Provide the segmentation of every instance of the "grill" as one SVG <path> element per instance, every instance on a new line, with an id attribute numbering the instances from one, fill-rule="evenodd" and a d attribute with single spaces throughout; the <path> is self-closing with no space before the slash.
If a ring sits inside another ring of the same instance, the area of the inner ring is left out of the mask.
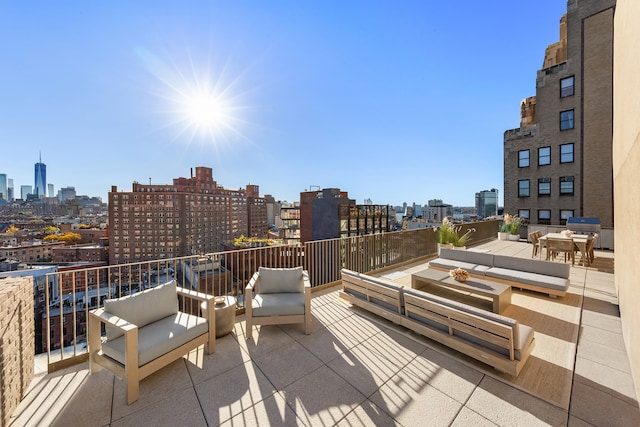
<path id="1" fill-rule="evenodd" d="M 601 230 L 600 222 L 599 218 L 579 217 L 569 217 L 566 224 L 568 229 L 578 234 L 588 234 L 592 235 L 596 233 L 600 234 Z"/>

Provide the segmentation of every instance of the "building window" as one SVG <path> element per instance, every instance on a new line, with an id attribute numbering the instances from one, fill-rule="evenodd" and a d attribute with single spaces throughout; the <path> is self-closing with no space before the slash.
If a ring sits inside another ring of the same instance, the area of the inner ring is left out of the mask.
<path id="1" fill-rule="evenodd" d="M 562 225 L 566 225 L 567 221 L 567 219 L 574 216 L 574 210 L 561 210 L 560 213 L 560 224 Z"/>
<path id="2" fill-rule="evenodd" d="M 539 166 L 544 165 L 550 165 L 551 163 L 551 148 L 549 147 L 542 147 L 538 149 L 538 164 Z"/>
<path id="3" fill-rule="evenodd" d="M 572 76 L 560 80 L 560 98 L 572 96 L 574 95 L 574 76 Z"/>
<path id="4" fill-rule="evenodd" d="M 550 196 L 551 194 L 551 179 L 549 178 L 539 178 L 538 181 L 538 196 Z"/>
<path id="5" fill-rule="evenodd" d="M 560 112 L 560 131 L 572 129 L 574 128 L 574 110 L 566 110 L 568 111 L 564 111 Z"/>
<path id="6" fill-rule="evenodd" d="M 528 222 L 530 218 L 530 210 L 526 209 L 520 209 L 518 212 L 518 216 Z"/>
<path id="7" fill-rule="evenodd" d="M 530 195 L 530 181 L 528 180 L 519 180 L 518 183 L 518 197 L 529 197 Z"/>
<path id="8" fill-rule="evenodd" d="M 575 195 L 574 194 L 574 177 L 572 176 L 568 176 L 566 177 L 560 177 L 560 195 L 571 196 Z"/>
<path id="9" fill-rule="evenodd" d="M 538 211 L 538 224 L 550 225 L 551 221 L 551 211 L 547 209 L 543 209 Z"/>
<path id="10" fill-rule="evenodd" d="M 521 168 L 530 166 L 530 150 L 522 150 L 518 152 L 518 166 Z"/>
<path id="11" fill-rule="evenodd" d="M 574 145 L 575 144 L 572 143 L 568 144 L 564 144 L 560 145 L 560 163 L 573 163 L 574 161 Z"/>

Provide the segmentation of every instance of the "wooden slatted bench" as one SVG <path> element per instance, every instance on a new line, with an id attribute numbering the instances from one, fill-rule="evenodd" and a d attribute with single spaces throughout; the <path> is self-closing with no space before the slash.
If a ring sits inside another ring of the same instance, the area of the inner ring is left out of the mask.
<path id="1" fill-rule="evenodd" d="M 340 291 L 339 296 L 354 305 L 358 306 L 397 324 L 401 324 L 403 313 L 403 304 L 401 291 L 403 287 L 383 278 L 370 276 L 346 269 L 342 269 L 342 291 Z"/>
<path id="2" fill-rule="evenodd" d="M 534 348 L 535 342 L 533 329 L 520 323 L 514 319 L 421 291 L 403 287 L 385 279 L 342 269 L 342 289 L 339 294 L 341 298 L 395 323 L 399 324 L 420 334 L 491 366 L 498 370 L 517 377 Z"/>

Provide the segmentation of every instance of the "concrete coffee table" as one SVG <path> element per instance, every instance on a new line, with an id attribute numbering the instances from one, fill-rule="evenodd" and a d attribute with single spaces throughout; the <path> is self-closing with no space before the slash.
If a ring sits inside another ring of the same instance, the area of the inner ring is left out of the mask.
<path id="1" fill-rule="evenodd" d="M 450 276 L 448 272 L 432 269 L 426 269 L 419 272 L 412 274 L 412 288 L 422 290 L 428 291 L 432 289 L 437 291 L 438 287 L 453 289 L 474 295 L 478 295 L 491 298 L 492 302 L 492 311 L 495 313 L 502 313 L 511 303 L 511 286 L 489 280 L 472 277 L 465 282 L 461 282 L 457 281 Z"/>

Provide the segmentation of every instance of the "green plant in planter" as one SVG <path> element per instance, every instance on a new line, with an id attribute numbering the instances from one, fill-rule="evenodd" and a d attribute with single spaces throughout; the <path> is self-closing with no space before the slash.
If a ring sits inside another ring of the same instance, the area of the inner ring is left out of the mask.
<path id="1" fill-rule="evenodd" d="M 513 220 L 513 216 L 505 213 L 504 217 L 503 222 L 500 227 L 499 231 L 505 233 L 510 233 L 511 225 Z"/>
<path id="2" fill-rule="evenodd" d="M 433 229 L 438 231 L 438 240 L 440 244 L 451 244 L 456 247 L 460 247 L 465 246 L 467 242 L 471 240 L 471 234 L 477 230 L 473 228 L 468 229 L 463 235 L 459 235 L 459 233 L 462 229 L 461 225 L 456 227 L 447 217 L 445 217 L 440 227 Z"/>
<path id="3" fill-rule="evenodd" d="M 510 225 L 509 232 L 513 235 L 518 235 L 523 222 L 522 218 L 521 218 L 517 216 L 513 217 Z"/>

